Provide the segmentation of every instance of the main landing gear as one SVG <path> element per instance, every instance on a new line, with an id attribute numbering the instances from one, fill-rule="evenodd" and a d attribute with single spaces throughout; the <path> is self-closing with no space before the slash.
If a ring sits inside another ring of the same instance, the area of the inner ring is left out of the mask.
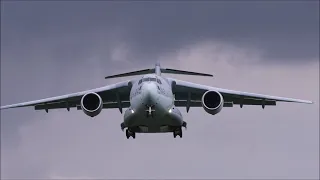
<path id="1" fill-rule="evenodd" d="M 177 137 L 175 136 L 180 136 L 181 139 L 182 137 L 182 128 L 183 126 L 186 130 L 187 128 L 187 123 L 184 121 L 181 127 L 177 127 L 173 132 L 174 139 L 175 138 Z"/>
<path id="2" fill-rule="evenodd" d="M 182 137 L 182 129 L 183 128 L 180 127 L 176 128 L 173 132 L 173 137 L 176 138 L 176 136 L 180 136 L 181 139 Z"/>
<path id="3" fill-rule="evenodd" d="M 131 131 L 129 130 L 131 129 L 126 129 L 126 136 L 128 140 L 131 136 L 134 140 L 135 138 L 135 134 L 136 136 L 135 132 Z"/>
<path id="4" fill-rule="evenodd" d="M 128 139 L 129 139 L 131 136 L 134 140 L 135 138 L 136 133 L 132 130 L 128 128 L 127 128 L 125 133 L 126 133 L 127 140 Z M 121 123 L 121 129 L 123 132 L 126 127 L 124 123 Z"/>
<path id="5" fill-rule="evenodd" d="M 174 128 L 172 132 L 173 132 L 173 135 L 175 139 L 177 136 L 181 136 L 179 137 L 182 138 L 182 128 L 183 126 L 186 130 L 187 128 L 187 123 L 185 122 L 183 122 L 181 126 L 177 127 Z M 138 129 L 130 127 L 132 128 L 127 128 L 125 132 L 126 133 L 126 137 L 128 140 L 131 136 L 134 140 L 136 136 L 136 132 L 137 130 Z M 121 123 L 121 129 L 123 132 L 126 127 L 125 127 L 124 123 Z"/>
<path id="6" fill-rule="evenodd" d="M 187 129 L 187 124 L 184 120 L 182 126 L 183 127 L 186 129 Z"/>

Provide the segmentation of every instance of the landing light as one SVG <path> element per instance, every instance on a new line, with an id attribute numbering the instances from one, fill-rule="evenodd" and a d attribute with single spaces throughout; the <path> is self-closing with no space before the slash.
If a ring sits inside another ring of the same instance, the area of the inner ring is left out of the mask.
<path id="1" fill-rule="evenodd" d="M 173 112 L 172 111 L 172 109 L 169 109 L 169 113 Z"/>
<path id="2" fill-rule="evenodd" d="M 134 113 L 134 110 L 131 109 L 131 112 Z"/>

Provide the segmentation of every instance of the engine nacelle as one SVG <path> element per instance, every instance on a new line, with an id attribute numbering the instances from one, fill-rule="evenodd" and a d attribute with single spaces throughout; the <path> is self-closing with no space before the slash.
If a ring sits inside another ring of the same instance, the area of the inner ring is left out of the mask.
<path id="1" fill-rule="evenodd" d="M 84 113 L 89 116 L 92 117 L 97 116 L 101 112 L 103 107 L 103 103 L 102 99 L 97 93 L 91 92 L 84 95 L 81 100 L 81 107 Z"/>
<path id="2" fill-rule="evenodd" d="M 212 115 L 214 115 L 220 112 L 221 111 L 224 104 L 224 100 L 222 95 L 219 92 L 215 91 L 208 91 L 204 93 L 202 97 L 202 106 L 206 112 Z"/>

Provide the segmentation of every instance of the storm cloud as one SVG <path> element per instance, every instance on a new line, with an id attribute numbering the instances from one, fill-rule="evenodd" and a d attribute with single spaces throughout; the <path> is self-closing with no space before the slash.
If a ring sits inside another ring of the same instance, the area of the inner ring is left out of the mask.
<path id="1" fill-rule="evenodd" d="M 103 76 L 139 69 L 152 67 L 156 61 L 161 61 L 161 66 L 215 74 L 215 78 L 210 78 L 170 75 L 171 77 L 223 88 L 313 100 L 316 104 L 310 105 L 280 103 L 275 107 L 268 107 L 262 111 L 262 107 L 225 108 L 216 116 L 207 115 L 201 108 L 192 108 L 189 113 L 180 108 L 189 126 L 182 139 L 173 139 L 172 134 L 139 134 L 135 140 L 127 140 L 119 125 L 123 119 L 118 110 L 106 110 L 93 120 L 79 111 L 55 110 L 48 113 L 35 111 L 31 108 L 24 108 L 1 111 L 1 178 L 163 178 L 291 178 L 315 178 L 319 177 L 319 35 L 319 2 L 225 2 L 148 2 L 83 2 L 1 2 L 1 105 L 10 104 L 80 91 L 110 84 L 127 78 L 105 80 Z"/>

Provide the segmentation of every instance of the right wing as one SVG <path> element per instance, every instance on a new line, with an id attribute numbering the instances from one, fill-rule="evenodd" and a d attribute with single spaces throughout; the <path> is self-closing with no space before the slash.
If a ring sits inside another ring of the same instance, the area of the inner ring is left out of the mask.
<path id="1" fill-rule="evenodd" d="M 172 78 L 168 78 L 172 85 L 173 91 L 175 95 L 175 105 L 178 107 L 187 107 L 187 109 L 190 107 L 201 107 L 202 105 L 201 98 L 205 92 L 211 90 L 219 92 L 223 96 L 224 100 L 224 107 L 233 107 L 234 104 L 240 105 L 241 108 L 244 105 L 258 105 L 263 107 L 266 106 L 275 106 L 277 101 L 284 102 L 304 103 L 308 104 L 312 104 L 314 102 L 310 101 L 283 97 L 273 96 L 261 94 L 245 92 L 225 89 L 207 86 L 205 85 L 193 83 Z"/>
<path id="2" fill-rule="evenodd" d="M 103 108 L 117 108 L 121 109 L 130 106 L 129 100 L 130 96 L 130 90 L 133 84 L 129 81 L 122 82 L 98 88 L 70 94 L 43 99 L 32 101 L 15 104 L 2 106 L 1 105 L 0 109 L 5 109 L 22 107 L 33 106 L 37 110 L 45 110 L 48 112 L 49 109 L 60 109 L 64 108 L 65 109 L 74 108 L 81 109 L 80 103 L 82 96 L 90 92 L 94 92 L 101 96 L 103 103 Z"/>

